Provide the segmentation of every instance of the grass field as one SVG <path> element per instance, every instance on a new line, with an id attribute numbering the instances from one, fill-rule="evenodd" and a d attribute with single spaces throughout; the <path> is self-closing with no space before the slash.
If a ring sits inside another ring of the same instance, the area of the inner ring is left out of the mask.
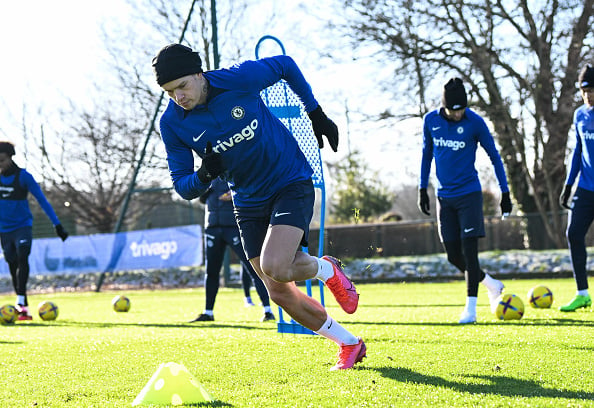
<path id="1" fill-rule="evenodd" d="M 484 288 L 479 294 L 479 322 L 473 325 L 461 326 L 456 323 L 464 303 L 465 287 L 463 282 L 410 284 L 370 284 L 358 286 L 361 296 L 359 310 L 353 315 L 347 315 L 327 296 L 329 313 L 355 334 L 363 337 L 368 347 L 368 357 L 352 371 L 328 372 L 335 362 L 337 346 L 320 336 L 279 334 L 273 322 L 260 323 L 261 307 L 245 308 L 241 289 L 220 289 L 215 310 L 215 322 L 204 324 L 185 324 L 203 309 L 204 289 L 127 292 L 133 305 L 129 313 L 114 313 L 110 304 L 115 292 L 60 293 L 30 296 L 30 304 L 36 305 L 43 300 L 53 300 L 60 308 L 60 315 L 55 322 L 42 322 L 36 314 L 33 321 L 0 327 L 0 345 L 2 352 L 0 386 L 0 407 L 128 407 L 161 363 L 174 362 L 183 364 L 216 399 L 215 403 L 196 405 L 219 407 L 594 407 L 594 311 L 561 314 L 556 308 L 571 299 L 575 290 L 573 280 L 561 279 L 545 281 L 524 280 L 506 281 L 507 292 L 517 294 L 527 303 L 526 294 L 531 287 L 541 283 L 549 286 L 556 297 L 552 309 L 533 309 L 527 306 L 523 320 L 502 322 L 490 314 Z M 0 296 L 0 304 L 15 302 L 13 294 Z"/>

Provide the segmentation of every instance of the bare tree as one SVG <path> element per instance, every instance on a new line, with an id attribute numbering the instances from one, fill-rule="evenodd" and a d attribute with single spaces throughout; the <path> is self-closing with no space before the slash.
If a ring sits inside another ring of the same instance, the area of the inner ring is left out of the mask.
<path id="1" fill-rule="evenodd" d="M 68 203 L 71 214 L 76 218 L 76 224 L 90 231 L 105 232 L 112 232 L 119 216 L 119 209 L 128 191 L 129 184 L 144 136 L 145 130 L 125 116 L 118 117 L 114 112 L 97 110 L 92 112 L 81 111 L 71 114 L 63 114 L 69 121 L 67 127 L 58 134 L 48 139 L 42 129 L 39 143 L 42 154 L 41 168 L 53 199 L 59 202 Z M 165 165 L 154 151 L 150 151 L 145 162 L 143 184 L 144 188 L 161 186 L 162 178 L 166 174 Z M 155 206 L 171 200 L 171 194 L 150 195 L 150 197 L 139 195 L 136 205 L 131 208 L 126 219 L 129 223 Z"/>
<path id="2" fill-rule="evenodd" d="M 355 47 L 373 49 L 375 58 L 384 65 L 393 64 L 393 75 L 385 84 L 385 89 L 397 92 L 397 98 L 404 101 L 416 98 L 415 109 L 410 109 L 399 117 L 421 116 L 429 110 L 427 100 L 437 100 L 442 85 L 449 76 L 461 76 L 469 88 L 472 104 L 485 115 L 493 125 L 507 171 L 513 195 L 523 213 L 538 213 L 539 217 L 528 217 L 528 233 L 531 248 L 565 245 L 558 197 L 564 181 L 566 149 L 573 111 L 580 102 L 574 85 L 580 68 L 592 57 L 594 0 L 548 0 L 540 2 L 489 0 L 443 0 L 434 2 L 349 0 L 343 1 L 345 9 L 345 33 L 352 38 Z M 383 117 L 395 116 L 383 112 Z"/>

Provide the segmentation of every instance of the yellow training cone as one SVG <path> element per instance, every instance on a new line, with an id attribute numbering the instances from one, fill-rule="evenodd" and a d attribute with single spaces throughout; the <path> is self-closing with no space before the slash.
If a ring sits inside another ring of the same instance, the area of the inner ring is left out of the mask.
<path id="1" fill-rule="evenodd" d="M 165 364 L 161 364 L 148 382 L 132 403 L 132 406 L 144 404 L 167 405 L 181 405 L 215 401 L 208 392 L 183 365 L 171 362 Z"/>

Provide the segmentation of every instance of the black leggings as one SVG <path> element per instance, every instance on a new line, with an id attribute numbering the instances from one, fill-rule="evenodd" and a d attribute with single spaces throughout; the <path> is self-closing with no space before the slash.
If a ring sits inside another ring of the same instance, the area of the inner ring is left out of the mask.
<path id="1" fill-rule="evenodd" d="M 213 310 L 217 294 L 219 289 L 220 273 L 224 258 L 225 250 L 227 246 L 231 248 L 242 262 L 242 268 L 245 268 L 253 280 L 257 292 L 262 302 L 263 306 L 269 306 L 270 302 L 268 293 L 264 284 L 250 264 L 245 255 L 239 236 L 239 232 L 237 228 L 229 227 L 210 227 L 205 230 L 206 242 L 206 272 L 205 283 L 206 295 L 205 310 Z M 247 272 L 242 269 L 242 274 Z"/>
<path id="2" fill-rule="evenodd" d="M 462 240 L 443 242 L 443 245 L 447 254 L 448 261 L 462 272 L 464 272 L 467 289 L 467 297 L 477 297 L 478 293 L 478 288 L 479 282 L 485 278 L 485 274 L 480 268 L 478 257 L 478 237 L 470 237 Z"/>
<path id="3" fill-rule="evenodd" d="M 580 198 L 573 201 L 573 207 L 569 215 L 569 220 L 566 234 L 570 251 L 574 277 L 578 291 L 588 289 L 587 273 L 586 268 L 587 255 L 585 239 L 586 234 L 594 219 L 594 192 L 578 188 L 573 196 Z"/>

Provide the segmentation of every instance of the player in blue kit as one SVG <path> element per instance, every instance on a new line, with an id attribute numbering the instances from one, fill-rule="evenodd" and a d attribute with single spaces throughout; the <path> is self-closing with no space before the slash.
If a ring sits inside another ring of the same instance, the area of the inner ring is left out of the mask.
<path id="1" fill-rule="evenodd" d="M 322 110 L 298 67 L 290 56 L 279 56 L 244 62 L 227 69 L 203 72 L 199 55 L 182 44 L 170 44 L 159 51 L 152 63 L 157 82 L 171 99 L 160 120 L 160 130 L 174 187 L 180 196 L 189 200 L 200 196 L 214 178 L 223 175 L 231 189 L 235 212 L 246 256 L 267 287 L 271 299 L 302 325 L 339 344 L 339 359 L 333 369 L 348 369 L 366 357 L 366 347 L 362 339 L 353 335 L 328 315 L 324 307 L 297 287 L 295 282 L 315 278 L 322 280 L 332 293 L 341 307 L 348 313 L 356 312 L 359 297 L 353 284 L 343 272 L 340 261 L 329 256 L 318 258 L 300 250 L 307 242 L 315 195 L 312 179 L 313 171 L 291 133 L 267 108 L 260 96 L 262 90 L 283 79 L 302 101 L 311 121 L 320 149 L 325 135 L 334 152 L 338 145 L 338 129 Z M 199 170 L 194 169 L 194 152 L 202 159 Z"/>
<path id="2" fill-rule="evenodd" d="M 32 320 L 28 305 L 27 292 L 27 284 L 30 272 L 29 257 L 31 250 L 33 217 L 29 207 L 28 194 L 32 194 L 53 224 L 57 235 L 64 241 L 69 236 L 61 224 L 52 207 L 44 195 L 39 185 L 30 173 L 16 165 L 12 158 L 16 154 L 13 143 L 2 141 L 0 145 L 0 240 L 5 259 L 8 264 L 13 284 L 16 294 L 16 308 L 19 314 L 18 320 Z"/>
<path id="3" fill-rule="evenodd" d="M 228 246 L 240 260 L 242 284 L 247 301 L 249 294 L 249 287 L 251 283 L 250 275 L 252 275 L 255 287 L 264 308 L 264 314 L 261 321 L 274 321 L 275 317 L 271 309 L 268 293 L 264 284 L 253 269 L 246 258 L 241 243 L 240 235 L 234 215 L 234 211 L 229 188 L 227 182 L 219 178 L 215 178 L 207 189 L 198 199 L 205 205 L 205 240 L 206 268 L 205 287 L 206 295 L 204 312 L 191 322 L 214 321 L 214 305 L 219 288 L 220 272 L 224 259 L 225 251 Z"/>
<path id="4" fill-rule="evenodd" d="M 566 232 L 577 290 L 575 297 L 568 303 L 560 307 L 559 311 L 571 312 L 581 308 L 591 307 L 592 302 L 588 290 L 586 264 L 587 256 L 585 238 L 587 232 L 594 220 L 594 164 L 592 160 L 594 152 L 594 68 L 587 64 L 580 72 L 578 80 L 582 98 L 584 103 L 574 113 L 573 121 L 576 137 L 576 143 L 572 158 L 570 167 L 560 199 L 561 205 L 570 210 L 568 224 Z M 569 204 L 573 186 L 578 174 L 580 175 L 579 182 L 573 197 L 572 205 Z"/>
<path id="5" fill-rule="evenodd" d="M 423 120 L 423 145 L 418 206 L 424 214 L 430 215 L 430 203 L 427 190 L 432 161 L 435 159 L 437 182 L 437 212 L 440 238 L 446 252 L 448 261 L 465 274 L 467 293 L 466 304 L 459 320 L 460 324 L 476 323 L 476 309 L 479 281 L 486 286 L 492 311 L 497 307 L 496 300 L 502 292 L 504 287 L 503 283 L 481 270 L 478 257 L 478 238 L 485 236 L 484 226 L 482 189 L 475 166 L 476 152 L 479 143 L 487 153 L 493 165 L 502 194 L 500 206 L 503 214 L 510 214 L 512 207 L 504 166 L 491 134 L 484 120 L 467 106 L 467 94 L 461 79 L 453 77 L 445 84 L 442 97 L 442 107 L 426 114 Z"/>

